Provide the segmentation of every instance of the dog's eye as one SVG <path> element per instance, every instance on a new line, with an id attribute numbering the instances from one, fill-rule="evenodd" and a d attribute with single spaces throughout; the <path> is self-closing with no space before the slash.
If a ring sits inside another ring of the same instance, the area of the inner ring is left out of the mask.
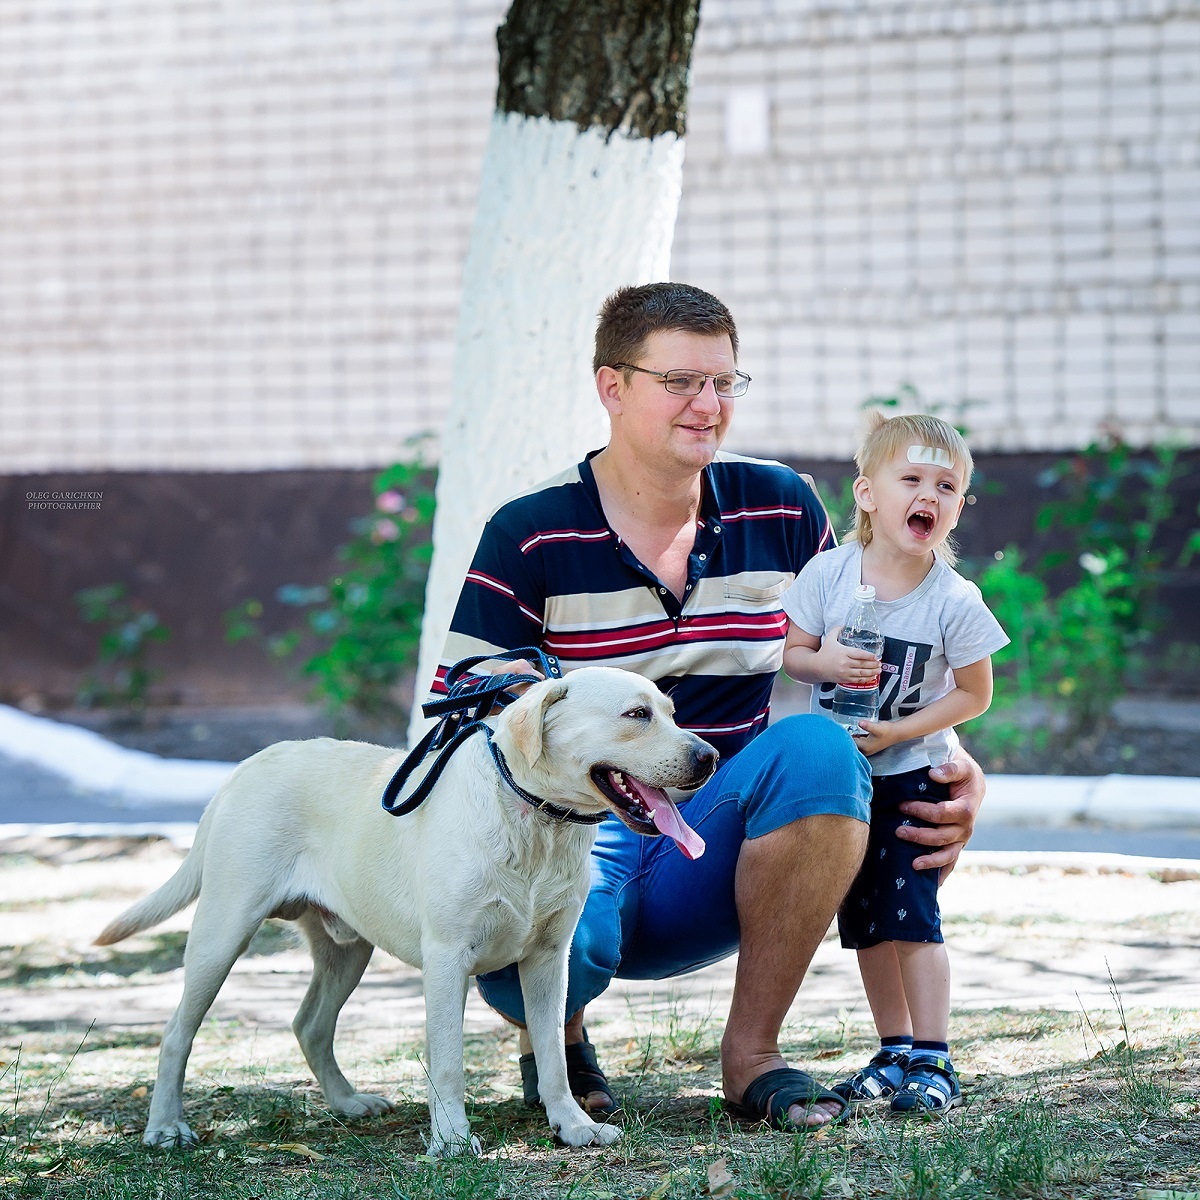
<path id="1" fill-rule="evenodd" d="M 646 707 L 640 706 L 627 711 L 622 715 L 628 718 L 643 721 L 649 721 L 651 718 L 651 711 Z"/>

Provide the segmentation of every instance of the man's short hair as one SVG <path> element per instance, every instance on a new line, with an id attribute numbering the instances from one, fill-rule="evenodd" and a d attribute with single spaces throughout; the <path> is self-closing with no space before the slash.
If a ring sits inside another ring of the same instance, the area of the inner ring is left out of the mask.
<path id="1" fill-rule="evenodd" d="M 637 364 L 651 335 L 659 332 L 680 330 L 705 336 L 728 335 L 736 363 L 738 348 L 738 337 L 735 323 L 727 307 L 713 295 L 691 285 L 671 281 L 620 288 L 606 299 L 600 310 L 596 331 L 593 371 L 619 363 Z"/>

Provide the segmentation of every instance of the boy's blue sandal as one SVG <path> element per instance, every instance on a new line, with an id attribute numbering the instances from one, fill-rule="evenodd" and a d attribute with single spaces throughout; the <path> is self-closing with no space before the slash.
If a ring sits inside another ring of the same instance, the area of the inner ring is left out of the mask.
<path id="1" fill-rule="evenodd" d="M 832 1090 L 855 1107 L 886 1099 L 894 1095 L 901 1083 L 907 1070 L 909 1055 L 908 1050 L 885 1047 L 879 1050 L 866 1066 L 847 1079 L 835 1085 Z"/>
<path id="2" fill-rule="evenodd" d="M 902 1083 L 892 1098 L 890 1107 L 892 1112 L 907 1114 L 935 1114 L 944 1112 L 962 1103 L 962 1097 L 957 1075 L 948 1060 L 923 1058 L 910 1063 Z"/>
<path id="3" fill-rule="evenodd" d="M 793 1068 L 779 1068 L 767 1072 L 753 1080 L 746 1089 L 740 1105 L 726 1101 L 724 1107 L 735 1116 L 752 1121 L 766 1120 L 776 1129 L 791 1132 L 812 1132 L 842 1122 L 849 1115 L 850 1105 L 843 1097 L 819 1084 L 808 1074 Z M 827 1122 L 816 1126 L 795 1125 L 788 1116 L 791 1105 L 801 1105 L 807 1108 L 822 1100 L 836 1101 L 841 1106 L 840 1111 Z"/>
<path id="4" fill-rule="evenodd" d="M 599 1093 L 607 1097 L 605 1102 L 588 1110 L 590 1116 L 595 1118 L 613 1115 L 620 1109 L 606 1077 L 599 1066 L 593 1044 L 586 1040 L 580 1043 L 565 1046 L 568 1081 L 572 1095 L 579 1097 Z M 520 1055 L 518 1062 L 522 1079 L 523 1102 L 530 1107 L 541 1107 L 537 1067 L 534 1054 Z"/>

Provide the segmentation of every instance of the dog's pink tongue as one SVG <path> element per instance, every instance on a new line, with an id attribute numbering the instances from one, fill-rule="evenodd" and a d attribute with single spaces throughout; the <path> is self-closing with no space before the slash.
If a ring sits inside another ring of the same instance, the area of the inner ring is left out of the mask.
<path id="1" fill-rule="evenodd" d="M 643 804 L 650 813 L 655 827 L 663 834 L 671 838 L 687 858 L 697 860 L 705 851 L 705 842 L 684 820 L 677 807 L 662 789 L 653 788 L 627 775 L 626 780 L 637 792 Z"/>
<path id="2" fill-rule="evenodd" d="M 652 819 L 656 827 L 665 835 L 671 837 L 685 856 L 693 860 L 699 858 L 705 851 L 705 842 L 683 819 L 677 807 L 664 793 L 658 805 L 654 810 Z"/>

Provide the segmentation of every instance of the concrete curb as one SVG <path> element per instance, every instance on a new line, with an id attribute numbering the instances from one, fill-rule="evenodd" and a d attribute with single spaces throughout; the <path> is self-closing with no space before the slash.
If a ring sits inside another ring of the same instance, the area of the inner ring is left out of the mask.
<path id="1" fill-rule="evenodd" d="M 130 801 L 194 803 L 207 801 L 231 774 L 236 764 L 207 761 L 171 760 L 117 745 L 94 732 L 76 726 L 27 714 L 17 709 L 0 705 L 0 755 L 37 765 L 88 791 L 118 794 Z"/>
<path id="2" fill-rule="evenodd" d="M 130 808 L 145 803 L 193 804 L 206 802 L 230 775 L 236 764 L 210 761 L 171 760 L 117 745 L 89 730 L 0 706 L 0 755 L 35 764 L 88 791 L 118 794 Z M 1200 829 L 1200 779 L 1185 777 L 1117 775 L 1091 777 L 991 775 L 979 825 L 1065 828 L 1082 826 L 1117 829 Z"/>
<path id="3" fill-rule="evenodd" d="M 1114 775 L 1088 777 L 993 775 L 988 777 L 987 797 L 979 819 L 980 826 L 1012 825 L 1059 828 L 1082 825 L 1115 829 L 1200 829 L 1200 779 L 1189 777 Z"/>
<path id="4" fill-rule="evenodd" d="M 1109 874 L 1152 876 L 1164 882 L 1200 880 L 1200 859 L 1156 857 L 1089 851 L 963 851 L 958 864 L 959 871 L 997 871 L 1016 874 L 1028 874 L 1043 870 L 1056 870 L 1068 874 L 1104 875 Z M 164 837 L 180 850 L 191 849 L 196 829 L 196 822 L 132 822 L 123 824 L 84 823 L 26 824 L 0 825 L 0 850 L 9 842 L 30 838 L 125 838 Z"/>
<path id="5" fill-rule="evenodd" d="M 1165 883 L 1200 879 L 1200 859 L 1141 856 L 1107 852 L 1022 850 L 1018 851 L 974 851 L 967 849 L 961 853 L 957 869 L 1000 871 L 1023 874 L 1045 869 L 1057 869 L 1069 874 L 1128 874 L 1155 876 Z"/>
<path id="6" fill-rule="evenodd" d="M 7 841 L 29 838 L 89 838 L 100 839 L 164 837 L 181 850 L 189 849 L 193 843 L 198 822 L 137 822 L 123 823 L 65 822 L 61 823 L 48 823 L 0 824 L 0 847 Z"/>

